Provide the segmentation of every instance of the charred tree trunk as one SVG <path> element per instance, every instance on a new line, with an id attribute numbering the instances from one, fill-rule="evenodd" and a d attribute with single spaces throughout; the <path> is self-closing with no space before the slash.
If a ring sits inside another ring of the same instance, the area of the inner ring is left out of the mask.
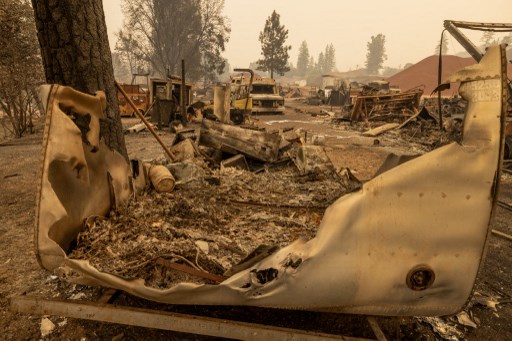
<path id="1" fill-rule="evenodd" d="M 128 159 L 124 139 L 117 100 L 111 56 L 104 15 L 102 0 L 32 0 L 45 74 L 47 82 L 71 86 L 80 91 L 92 94 L 99 90 L 105 91 L 107 99 L 107 116 L 101 123 L 101 136 L 109 147 L 116 150 Z"/>

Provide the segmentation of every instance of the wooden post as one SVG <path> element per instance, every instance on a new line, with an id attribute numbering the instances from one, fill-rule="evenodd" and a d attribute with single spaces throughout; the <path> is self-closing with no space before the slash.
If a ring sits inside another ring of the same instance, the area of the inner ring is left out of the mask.
<path id="1" fill-rule="evenodd" d="M 181 64 L 181 69 L 182 73 L 181 77 L 180 98 L 180 107 L 182 120 L 185 122 L 186 120 L 186 105 L 185 97 L 186 93 L 185 88 L 185 61 L 186 60 L 182 59 Z"/>
<path id="2" fill-rule="evenodd" d="M 154 102 L 155 103 L 156 101 L 156 109 L 157 119 L 158 125 L 157 125 L 160 130 L 162 129 L 162 125 L 161 110 L 160 101 L 158 96 Z"/>

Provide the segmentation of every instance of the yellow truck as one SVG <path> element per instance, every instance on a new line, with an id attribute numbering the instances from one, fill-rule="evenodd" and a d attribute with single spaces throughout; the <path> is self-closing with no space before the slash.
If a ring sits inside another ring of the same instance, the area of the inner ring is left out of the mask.
<path id="1" fill-rule="evenodd" d="M 240 75 L 232 76 L 229 84 L 219 84 L 215 86 L 214 93 L 214 103 L 207 105 L 203 108 L 203 115 L 224 123 L 239 125 L 250 119 L 252 108 L 252 99 L 250 96 L 250 91 L 254 75 L 252 69 L 235 69 L 236 72 L 241 72 Z M 246 77 L 245 73 L 249 73 L 250 77 Z"/>

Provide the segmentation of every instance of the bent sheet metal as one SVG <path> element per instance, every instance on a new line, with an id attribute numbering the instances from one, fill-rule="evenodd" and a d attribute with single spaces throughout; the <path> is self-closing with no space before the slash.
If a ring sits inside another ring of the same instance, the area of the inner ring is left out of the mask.
<path id="1" fill-rule="evenodd" d="M 497 190 L 502 159 L 506 64 L 502 48 L 494 45 L 479 64 L 462 69 L 444 82 L 461 82 L 460 95 L 468 101 L 462 143 L 449 144 L 378 175 L 359 190 L 341 197 L 327 209 L 316 237 L 309 241 L 297 241 L 262 260 L 251 267 L 235 274 L 217 286 L 182 283 L 166 290 L 146 287 L 142 279 L 130 281 L 99 271 L 86 261 L 68 259 L 65 253 L 87 216 L 105 214 L 112 203 L 121 204 L 129 197 L 131 183 L 129 168 L 121 156 L 97 142 L 98 132 L 93 125 L 101 114 L 103 98 L 100 94 L 89 96 L 61 86 L 46 87 L 47 108 L 46 127 L 43 144 L 44 160 L 37 210 L 37 254 L 42 265 L 49 270 L 69 274 L 71 281 L 116 288 L 144 298 L 165 303 L 186 304 L 245 305 L 385 315 L 441 315 L 455 313 L 461 309 L 470 296 L 484 252 Z M 64 111 L 67 106 L 79 113 L 92 113 L 91 128 L 85 139 Z"/>

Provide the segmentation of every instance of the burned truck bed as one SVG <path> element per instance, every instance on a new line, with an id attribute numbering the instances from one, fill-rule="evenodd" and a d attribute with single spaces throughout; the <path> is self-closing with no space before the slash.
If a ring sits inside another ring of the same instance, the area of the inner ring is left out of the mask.
<path id="1" fill-rule="evenodd" d="M 503 152 L 506 63 L 501 47 L 490 48 L 480 64 L 463 69 L 450 77 L 445 83 L 462 82 L 460 93 L 468 102 L 461 143 L 449 144 L 391 169 L 366 182 L 363 186 L 340 197 L 326 209 L 315 236 L 309 240 L 299 239 L 274 251 L 270 248 L 265 257 L 216 284 L 199 284 L 186 281 L 165 289 L 148 286 L 143 278 L 124 278 L 122 274 L 108 273 L 94 266 L 94 261 L 72 259 L 66 252 L 81 232 L 84 237 L 83 221 L 89 221 L 102 230 L 101 220 L 90 217 L 106 215 L 112 208 L 122 213 L 122 208 L 136 192 L 133 185 L 139 181 L 122 157 L 108 150 L 98 139 L 98 123 L 101 116 L 101 97 L 81 94 L 64 87 L 46 88 L 48 101 L 47 120 L 43 146 L 45 155 L 38 204 L 37 254 L 42 265 L 74 283 L 115 287 L 137 296 L 164 303 L 222 305 L 243 305 L 384 315 L 442 315 L 459 312 L 471 295 L 490 229 L 489 224 L 495 205 Z M 198 256 L 208 248 L 200 239 L 187 244 L 194 254 L 175 252 L 174 258 L 183 257 L 188 265 L 198 271 L 207 272 L 205 259 Z M 84 137 L 62 110 L 67 106 L 79 113 L 92 113 L 90 128 Z M 213 212 L 194 211 L 194 205 L 182 205 L 200 217 L 213 216 Z M 224 266 L 220 257 L 217 276 L 238 259 Z M 306 171 L 308 163 L 295 160 L 295 166 Z M 260 152 L 265 152 L 269 145 L 255 144 Z M 59 137 L 69 143 L 56 143 L 51 134 Z M 136 259 L 135 267 L 140 268 L 147 264 Z M 170 260 L 159 256 L 157 266 Z M 308 145 L 302 145 L 302 155 L 307 155 Z M 278 186 L 269 183 L 270 194 Z M 155 221 L 154 229 L 165 234 Z M 250 251 L 252 245 L 240 245 Z M 300 221 L 297 213 L 291 220 Z M 237 203 L 226 203 L 232 208 Z M 289 185 L 286 192 L 292 193 Z"/>

